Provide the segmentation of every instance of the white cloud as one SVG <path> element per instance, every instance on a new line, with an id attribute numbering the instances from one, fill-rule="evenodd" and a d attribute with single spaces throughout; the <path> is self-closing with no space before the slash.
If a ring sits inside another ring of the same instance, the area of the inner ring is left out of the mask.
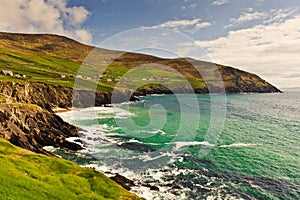
<path id="1" fill-rule="evenodd" d="M 198 18 L 194 19 L 190 19 L 192 20 L 185 19 L 181 20 L 173 20 L 167 21 L 163 23 L 154 26 L 148 27 L 144 27 L 142 28 L 150 29 L 163 28 L 172 29 L 176 31 L 182 31 L 187 32 L 194 33 L 200 29 L 205 28 L 212 25 L 210 22 L 202 22 L 202 20 Z"/>
<path id="2" fill-rule="evenodd" d="M 89 13 L 83 6 L 78 6 L 68 7 L 66 0 L 2 0 L 0 10 L 0 30 L 3 31 L 17 32 L 32 33 L 40 32 L 47 33 L 52 33 L 64 35 L 68 36 L 81 41 L 90 43 L 92 39 L 91 33 L 86 29 L 80 27 L 85 22 L 89 15 Z"/>
<path id="3" fill-rule="evenodd" d="M 196 29 L 200 29 L 213 25 L 209 22 L 201 22 L 203 23 L 199 23 L 195 25 Z"/>
<path id="4" fill-rule="evenodd" d="M 264 21 L 265 24 L 276 23 L 280 23 L 284 21 L 286 19 L 290 18 L 296 14 L 298 10 L 298 8 L 297 8 L 293 7 L 295 8 L 281 9 L 275 10 L 271 10 L 270 17 Z"/>
<path id="5" fill-rule="evenodd" d="M 245 12 L 241 14 L 238 18 L 232 18 L 229 20 L 230 24 L 225 26 L 224 28 L 227 28 L 235 25 L 244 23 L 250 21 L 254 20 L 261 19 L 267 16 L 267 14 L 262 12 L 253 12 L 255 11 L 251 8 L 248 9 L 249 12 Z"/>
<path id="6" fill-rule="evenodd" d="M 298 76 L 293 76 L 293 74 L 300 74 L 300 58 L 299 54 L 300 50 L 300 15 L 283 21 L 270 24 L 258 25 L 251 28 L 243 29 L 229 32 L 227 36 L 218 38 L 210 41 L 198 41 L 199 45 L 205 48 L 209 51 L 209 55 L 214 62 L 237 67 L 257 74 L 280 87 L 285 87 L 300 86 L 300 80 Z"/>
<path id="7" fill-rule="evenodd" d="M 260 20 L 263 24 L 280 23 L 287 19 L 292 17 L 293 16 L 298 12 L 298 8 L 294 7 L 290 8 L 284 9 L 275 9 L 270 11 L 269 13 L 265 12 L 260 12 L 256 11 L 252 8 L 247 8 L 247 11 L 242 13 L 239 17 L 235 18 L 231 18 L 229 21 L 231 23 L 223 27 L 228 28 L 233 26 L 242 24 L 251 21 L 256 20 Z"/>
<path id="8" fill-rule="evenodd" d="M 200 23 L 201 19 L 195 19 L 191 20 L 173 20 L 165 22 L 157 26 L 159 26 L 164 28 L 168 28 L 185 27 L 195 25 L 199 23 Z"/>
<path id="9" fill-rule="evenodd" d="M 197 6 L 197 4 L 192 4 L 188 7 L 191 8 L 196 8 Z"/>
<path id="10" fill-rule="evenodd" d="M 211 3 L 214 5 L 219 6 L 230 3 L 230 0 L 216 0 Z"/>
<path id="11" fill-rule="evenodd" d="M 197 7 L 197 5 L 195 2 L 194 4 L 186 5 L 179 7 L 183 10 L 184 10 L 188 8 L 191 9 L 193 9 Z"/>
<path id="12" fill-rule="evenodd" d="M 76 32 L 75 33 L 76 37 L 81 38 L 82 38 L 86 41 L 92 41 L 92 36 L 90 32 L 84 29 L 78 29 L 74 31 Z"/>

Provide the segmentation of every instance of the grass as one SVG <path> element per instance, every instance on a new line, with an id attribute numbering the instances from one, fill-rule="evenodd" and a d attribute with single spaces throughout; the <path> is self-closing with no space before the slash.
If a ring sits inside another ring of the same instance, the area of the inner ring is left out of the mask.
<path id="1" fill-rule="evenodd" d="M 134 195 L 130 193 L 101 173 L 88 168 L 83 168 L 72 162 L 57 158 L 53 158 L 38 154 L 19 148 L 0 138 L 0 199 L 6 200 L 11 199 L 33 200 L 48 199 L 58 200 L 77 199 L 87 200 L 92 199 L 140 199 Z"/>
<path id="2" fill-rule="evenodd" d="M 0 111 L 2 107 L 3 108 L 12 108 L 10 107 L 18 108 L 22 108 L 34 110 L 39 111 L 43 110 L 42 109 L 42 108 L 35 104 L 31 104 L 15 103 L 3 103 L 1 104 L 0 105 Z M 1 100 L 1 95 L 0 98 Z"/>
<path id="3" fill-rule="evenodd" d="M 22 82 L 26 81 L 37 82 L 73 87 L 78 70 L 80 69 L 80 75 L 87 76 L 103 74 L 103 79 L 101 80 L 94 78 L 90 80 L 85 79 L 84 84 L 80 85 L 80 89 L 90 89 L 88 84 L 98 84 L 97 90 L 112 91 L 117 82 L 106 80 L 110 79 L 125 77 L 129 78 L 122 87 L 141 86 L 149 83 L 141 79 L 150 79 L 155 76 L 168 79 L 161 82 L 173 88 L 181 86 L 185 82 L 177 74 L 183 75 L 187 81 L 189 81 L 193 88 L 201 89 L 206 87 L 203 79 L 198 72 L 193 66 L 194 64 L 205 76 L 205 80 L 212 80 L 211 84 L 215 85 L 214 80 L 219 80 L 214 70 L 218 68 L 223 79 L 225 87 L 238 87 L 233 80 L 239 77 L 241 83 L 248 85 L 253 85 L 259 87 L 269 85 L 258 77 L 252 74 L 228 67 L 204 62 L 196 62 L 182 58 L 174 59 L 163 59 L 147 55 L 128 53 L 121 56 L 115 59 L 116 52 L 102 49 L 98 49 L 92 59 L 85 62 L 84 61 L 94 48 L 90 46 L 84 45 L 67 38 L 53 35 L 29 35 L 2 33 L 0 31 L 0 70 L 10 70 L 16 73 L 25 74 L 28 78 L 25 80 L 12 77 L 0 77 L 1 79 Z M 129 71 L 140 66 L 152 66 L 147 70 Z M 154 80 L 156 84 L 160 84 L 160 80 Z M 89 66 L 81 66 L 83 62 Z M 60 78 L 63 74 L 68 78 Z M 107 64 L 111 64 L 106 69 Z M 127 71 L 131 73 L 126 75 Z"/>

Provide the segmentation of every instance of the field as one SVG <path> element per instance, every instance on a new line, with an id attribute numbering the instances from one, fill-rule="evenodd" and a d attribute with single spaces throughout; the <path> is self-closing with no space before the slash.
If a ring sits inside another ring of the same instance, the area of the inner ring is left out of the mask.
<path id="1" fill-rule="evenodd" d="M 83 168 L 72 162 L 57 158 L 53 158 L 33 153 L 15 146 L 0 138 L 0 199 L 15 199 L 30 200 L 51 199 L 55 200 L 78 199 L 86 200 L 91 199 L 138 199 L 136 196 L 130 193 L 101 173 L 88 168 Z"/>
<path id="2" fill-rule="evenodd" d="M 269 84 L 257 76 L 253 74 L 241 71 L 233 68 L 211 63 L 182 58 L 172 59 L 164 59 L 153 56 L 134 53 L 127 53 L 96 48 L 81 44 L 68 38 L 54 35 L 34 35 L 18 34 L 0 33 L 0 70 L 8 70 L 19 74 L 26 75 L 26 78 L 20 78 L 0 75 L 0 79 L 11 80 L 17 82 L 40 82 L 73 87 L 75 80 L 80 79 L 80 89 L 90 89 L 90 86 L 98 85 L 97 90 L 112 91 L 116 84 L 121 80 L 122 84 L 117 87 L 125 89 L 146 85 L 164 85 L 171 88 L 186 86 L 186 80 L 195 89 L 201 89 L 206 88 L 207 83 L 216 87 L 223 87 L 219 84 L 221 79 L 225 87 L 229 87 L 240 91 L 247 92 L 247 88 L 255 88 L 269 86 Z M 221 77 L 217 75 L 219 70 Z M 146 68 L 140 66 L 151 66 Z M 93 52 L 92 56 L 87 58 Z"/>

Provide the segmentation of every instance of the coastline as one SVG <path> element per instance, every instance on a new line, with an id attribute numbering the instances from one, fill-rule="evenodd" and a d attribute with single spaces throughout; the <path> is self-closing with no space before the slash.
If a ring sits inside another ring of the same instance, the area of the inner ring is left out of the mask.
<path id="1" fill-rule="evenodd" d="M 71 137 L 81 137 L 78 133 L 79 128 L 72 125 L 66 122 L 56 114 L 69 112 L 70 111 L 93 106 L 99 107 L 111 103 L 111 97 L 115 82 L 102 80 L 107 86 L 99 88 L 96 92 L 88 90 L 89 87 L 81 87 L 77 90 L 74 90 L 74 81 L 76 81 L 77 69 L 94 47 L 81 44 L 67 38 L 53 35 L 39 35 L 21 34 L 1 33 L 2 38 L 1 41 L 5 41 L 7 54 L 15 55 L 12 60 L 7 62 L 8 66 L 3 65 L 4 69 L 9 68 L 12 74 L 17 74 L 25 71 L 28 77 L 24 79 L 19 79 L 12 76 L 5 76 L 0 82 L 0 100 L 5 103 L 11 102 L 22 105 L 18 106 L 8 104 L 7 108 L 0 109 L 0 136 L 12 143 L 18 146 L 36 153 L 41 153 L 49 156 L 53 156 L 51 153 L 43 149 L 44 146 L 53 146 L 71 152 L 77 152 L 83 148 L 77 141 L 74 142 L 66 140 Z M 209 94 L 211 92 L 226 94 L 255 93 L 276 93 L 281 91 L 255 74 L 250 73 L 226 66 L 194 60 L 199 67 L 217 66 L 224 84 L 220 86 L 219 84 L 208 85 L 193 67 L 190 66 L 190 61 L 183 59 L 163 59 L 141 54 L 127 53 L 121 58 L 115 62 L 116 66 L 124 66 L 128 69 L 139 64 L 158 63 L 163 64 L 178 70 L 182 74 L 187 74 L 193 83 L 198 83 L 193 86 L 193 92 L 197 94 Z M 173 92 L 167 88 L 160 85 L 151 84 L 134 92 L 131 100 L 135 100 L 134 95 L 139 96 L 169 94 Z M 60 70 L 61 63 L 56 67 L 58 57 L 68 69 L 71 61 L 75 67 L 66 74 L 66 71 Z M 127 93 L 121 91 L 117 99 L 122 103 Z M 176 91 L 183 94 L 188 93 L 182 86 L 177 86 Z M 132 150 L 132 145 L 125 144 L 118 146 L 127 149 Z M 118 76 L 119 72 L 112 68 L 112 76 Z M 50 59 L 46 61 L 35 56 L 44 56 Z M 40 44 L 48 44 L 45 49 L 40 48 Z M 19 60 L 23 61 L 18 65 L 12 64 Z M 19 45 L 20 41 L 25 46 Z M 27 48 L 30 45 L 33 49 Z M 77 51 L 68 51 L 72 49 Z M 23 59 L 25 55 L 27 59 Z M 36 73 L 40 73 L 38 77 Z M 31 69 L 31 66 L 36 67 Z"/>
<path id="2" fill-rule="evenodd" d="M 287 183 L 283 180 L 279 179 L 266 176 L 262 176 L 262 177 L 249 174 L 245 174 L 231 173 L 236 178 L 228 177 L 222 173 L 217 173 L 213 171 L 208 171 L 205 174 L 201 169 L 197 170 L 191 172 L 194 174 L 196 173 L 201 176 L 205 177 L 204 184 L 208 181 L 214 181 L 209 178 L 211 177 L 215 177 L 221 181 L 221 179 L 227 179 L 230 181 L 234 180 L 236 183 L 245 182 L 244 180 L 249 181 L 249 182 L 259 186 L 259 187 L 264 189 L 272 194 L 278 195 L 277 193 L 269 188 L 282 188 L 287 187 L 292 190 L 294 186 Z M 142 178 L 139 179 L 138 173 L 128 173 L 124 167 L 123 171 L 121 168 L 114 168 L 112 165 L 113 170 L 108 166 L 111 166 L 109 162 L 104 162 L 108 160 L 102 156 L 106 153 L 102 154 L 98 154 L 97 161 L 99 158 L 99 164 L 101 171 L 106 172 L 108 176 L 111 176 L 113 172 L 119 173 L 132 179 L 136 181 L 139 180 L 146 180 Z M 256 144 L 255 142 L 251 143 L 226 143 L 225 141 L 224 145 L 217 146 L 221 149 L 220 150 L 229 152 L 231 151 L 235 151 L 240 154 L 240 150 L 243 149 L 243 152 L 251 151 L 256 148 L 264 148 L 263 145 Z M 154 171 L 154 173 L 145 173 L 147 177 L 154 177 L 161 173 L 165 173 L 164 176 L 167 177 L 170 175 L 175 175 L 175 176 L 171 176 L 170 180 L 176 179 L 180 183 L 181 178 L 188 178 L 183 175 L 180 175 L 179 178 L 174 178 L 182 172 L 186 171 L 180 171 L 170 170 L 169 174 L 165 167 L 163 170 Z M 198 162 L 203 165 L 207 166 L 209 170 L 211 165 L 215 163 L 203 160 L 198 160 L 192 157 L 186 157 L 184 161 Z M 86 137 L 95 136 L 93 137 L 98 137 L 98 134 L 102 133 L 97 133 L 95 127 L 89 131 L 86 132 Z M 241 192 L 236 194 L 244 195 L 244 197 L 250 196 L 253 197 L 257 197 L 254 192 L 250 194 Z M 165 184 L 161 182 L 157 182 L 157 184 L 160 188 L 160 192 L 165 192 L 166 190 L 160 185 Z M 261 94 L 255 95 L 249 95 L 250 98 L 261 99 Z M 226 194 L 231 190 L 222 190 L 222 194 Z M 115 137 L 117 141 L 121 141 L 126 138 L 124 137 L 119 140 L 120 138 Z M 245 101 L 248 103 L 245 105 L 251 104 L 252 106 L 253 102 L 251 101 Z M 172 185 L 168 185 L 168 187 L 175 187 L 174 190 L 179 189 Z M 113 134 L 110 132 L 106 132 L 108 136 Z M 96 141 L 92 138 L 88 139 L 92 142 Z M 103 130 L 109 131 L 109 128 L 104 128 Z M 242 99 L 246 99 L 243 94 L 241 97 Z M 199 187 L 204 186 L 200 184 L 201 185 L 197 185 L 199 190 L 200 191 Z M 288 188 L 286 192 L 292 195 L 292 192 L 289 193 Z M 279 96 L 270 95 L 274 98 Z M 258 189 L 254 187 L 251 189 L 255 190 Z M 83 158 L 84 158 L 86 154 L 82 154 Z M 246 108 L 245 107 L 246 111 L 249 107 L 253 108 L 250 106 Z M 109 148 L 104 147 L 105 151 Z M 102 115 L 99 112 L 97 116 Z M 102 140 L 98 139 L 100 140 L 95 140 L 100 142 Z M 90 166 L 96 168 L 98 166 Z M 280 97 L 284 96 L 280 94 L 279 97 Z M 152 185 L 155 182 L 150 182 Z M 266 105 L 269 104 L 265 101 Z M 235 100 L 236 102 L 236 98 L 232 98 Z M 269 95 L 263 95 L 266 96 L 271 96 Z M 91 151 L 93 154 L 93 149 Z M 197 184 L 199 182 L 194 182 Z M 188 187 L 190 186 L 184 185 Z M 248 187 L 252 187 L 251 185 Z M 280 196 L 280 192 L 278 193 Z M 269 114 L 272 115 L 272 113 Z M 118 132 L 115 133 L 118 134 Z M 270 109 L 265 109 L 268 110 Z M 107 137 L 102 137 L 105 138 Z M 237 192 L 239 191 L 234 191 Z"/>
<path id="3" fill-rule="evenodd" d="M 69 107 L 71 108 L 63 108 L 57 107 L 52 109 L 53 113 L 60 113 L 67 112 L 75 110 L 79 110 L 82 108 Z"/>
<path id="4" fill-rule="evenodd" d="M 53 109 L 52 108 L 52 113 L 55 115 L 61 113 L 65 113 L 70 111 L 83 109 L 85 108 L 77 108 L 73 107 L 63 108 L 57 107 Z M 118 177 L 114 180 L 117 180 L 117 183 L 123 187 L 123 188 L 128 189 L 130 189 L 126 186 L 129 184 L 127 184 L 129 179 L 122 175 L 114 174 L 114 175 Z M 151 188 L 152 187 L 152 189 L 156 190 L 155 186 L 148 185 L 147 188 Z M 60 121 L 66 123 L 65 120 Z M 98 107 L 104 107 L 102 106 L 95 106 Z M 122 182 L 123 180 L 124 184 Z M 162 97 L 163 96 L 165 95 L 162 95 Z M 66 139 L 68 138 L 67 136 Z M 143 186 L 142 184 L 141 187 Z M 157 95 L 160 95 L 161 96 L 160 94 Z"/>

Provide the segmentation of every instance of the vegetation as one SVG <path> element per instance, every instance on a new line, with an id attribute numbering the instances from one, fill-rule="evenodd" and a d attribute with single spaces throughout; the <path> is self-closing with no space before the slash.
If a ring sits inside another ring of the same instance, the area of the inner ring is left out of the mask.
<path id="1" fill-rule="evenodd" d="M 147 93 L 165 91 L 167 87 L 174 88 L 181 88 L 188 81 L 195 90 L 202 91 L 208 87 L 203 78 L 195 68 L 201 69 L 201 75 L 205 74 L 205 81 L 209 80 L 213 87 L 221 87 L 215 68 L 219 69 L 226 88 L 231 92 L 277 92 L 276 88 L 255 75 L 229 67 L 188 59 L 163 59 L 147 55 L 132 53 L 125 53 L 97 48 L 81 44 L 65 37 L 45 34 L 36 35 L 4 33 L 0 33 L 0 70 L 12 71 L 14 76 L 9 76 L 0 75 L 1 84 L 2 94 L 0 92 L 0 108 L 6 108 L 10 106 L 18 107 L 22 106 L 31 110 L 35 110 L 48 108 L 50 104 L 68 106 L 66 102 L 72 93 L 66 94 L 69 90 L 62 86 L 72 87 L 76 81 L 81 89 L 91 89 L 95 86 L 99 91 L 111 92 L 121 78 L 123 84 L 118 88 L 125 91 L 129 88 L 134 89 L 138 86 Z M 83 168 L 74 163 L 61 159 L 44 156 L 16 147 L 0 138 L 0 199 L 20 199 L 24 200 L 55 199 L 139 199 L 134 195 L 130 193 L 102 174 L 91 169 Z M 31 87 L 31 91 L 27 91 L 24 84 L 20 90 L 16 89 L 19 83 L 32 83 L 33 82 L 40 82 L 33 85 L 42 87 Z M 87 62 L 83 62 L 93 49 L 96 56 Z M 131 71 L 137 66 L 150 65 L 151 67 Z M 19 104 L 23 102 L 30 102 L 34 98 L 34 103 L 41 106 L 29 104 Z M 13 128 L 18 132 L 18 127 Z M 81 72 L 77 75 L 79 68 Z M 17 74 L 26 76 L 15 76 Z M 31 134 L 32 129 L 27 133 Z"/>
<path id="2" fill-rule="evenodd" d="M 91 85 L 98 85 L 97 89 L 104 91 L 112 91 L 115 85 L 121 77 L 123 79 L 121 89 L 131 88 L 136 85 L 140 85 L 152 84 L 169 86 L 173 88 L 182 86 L 188 81 L 194 89 L 202 89 L 206 88 L 205 80 L 215 87 L 222 87 L 215 69 L 219 69 L 226 88 L 231 88 L 232 92 L 253 92 L 257 88 L 270 87 L 271 85 L 255 75 L 232 68 L 216 64 L 181 58 L 175 59 L 164 59 L 153 56 L 134 53 L 125 53 L 97 48 L 81 44 L 75 41 L 62 36 L 43 34 L 38 35 L 2 33 L 0 31 L 0 70 L 11 70 L 12 72 L 26 75 L 26 79 L 22 78 L 0 76 L 1 79 L 8 80 L 12 80 L 16 82 L 24 82 L 32 81 L 73 87 L 79 68 L 80 70 L 79 75 L 83 77 L 79 89 L 90 89 Z M 145 65 L 150 66 L 150 68 L 139 70 L 138 74 L 129 70 Z M 93 57 L 87 60 L 84 59 L 93 51 Z M 135 73 L 134 77 L 129 75 Z M 179 78 L 182 75 L 185 79 Z M 199 73 L 199 68 L 201 71 L 201 75 Z M 205 79 L 201 76 L 205 75 Z"/>
<path id="3" fill-rule="evenodd" d="M 91 199 L 140 199 L 129 192 L 101 173 L 89 168 L 83 168 L 72 162 L 57 158 L 48 157 L 43 155 L 33 153 L 15 146 L 0 138 L 0 199 L 15 199 L 30 200 L 51 199 L 55 200 L 78 199 L 86 200 Z"/>

